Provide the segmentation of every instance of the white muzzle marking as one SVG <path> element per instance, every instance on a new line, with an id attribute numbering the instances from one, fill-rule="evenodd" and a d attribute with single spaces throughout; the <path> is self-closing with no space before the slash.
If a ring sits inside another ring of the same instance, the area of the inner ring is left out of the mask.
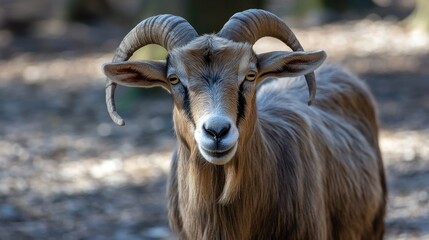
<path id="1" fill-rule="evenodd" d="M 237 142 L 239 135 L 237 127 L 230 117 L 218 114 L 209 114 L 198 119 L 196 130 L 194 134 L 194 137 L 198 145 L 199 151 L 203 158 L 209 162 L 218 165 L 222 165 L 228 163 L 232 159 L 236 152 L 237 148 Z"/>

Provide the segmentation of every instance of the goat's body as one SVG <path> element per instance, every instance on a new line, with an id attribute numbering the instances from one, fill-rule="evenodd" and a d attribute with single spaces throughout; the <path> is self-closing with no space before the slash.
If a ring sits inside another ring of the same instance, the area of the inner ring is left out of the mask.
<path id="1" fill-rule="evenodd" d="M 375 109 L 371 95 L 365 85 L 352 75 L 333 67 L 323 69 L 318 72 L 318 94 L 315 100 L 316 82 L 314 72 L 327 57 L 323 50 L 305 51 L 292 31 L 280 18 L 264 10 L 250 9 L 233 15 L 219 33 L 200 36 L 185 19 L 167 14 L 155 16 L 142 21 L 125 36 L 114 55 L 112 62 L 102 67 L 108 79 L 106 86 L 106 104 L 111 117 L 119 126 L 125 123 L 116 111 L 114 97 L 116 84 L 134 87 L 163 87 L 174 97 L 174 124 L 178 142 L 173 158 L 169 184 L 169 214 L 170 224 L 182 239 L 353 239 L 382 239 L 386 192 L 382 160 L 378 144 L 378 129 Z M 159 44 L 168 50 L 167 61 L 127 61 L 135 51 L 148 44 Z M 266 36 L 275 37 L 290 47 L 293 52 L 279 51 L 256 54 L 252 45 L 259 39 Z M 263 81 L 271 76 L 277 78 L 303 75 L 306 79 L 279 79 L 260 86 Z M 308 86 L 309 102 L 316 101 L 308 108 L 305 82 Z"/>
<path id="2" fill-rule="evenodd" d="M 257 117 L 255 131 L 239 145 L 237 153 L 233 160 L 224 166 L 211 165 L 201 158 L 197 150 L 187 144 L 181 132 L 182 126 L 175 126 L 178 137 L 178 147 L 173 159 L 169 185 L 169 213 L 170 223 L 182 239 L 381 239 L 384 229 L 383 225 L 386 191 L 382 161 L 378 145 L 378 129 L 375 110 L 371 95 L 363 83 L 351 75 L 333 67 L 324 68 L 318 72 L 318 93 L 316 103 L 310 107 L 305 106 L 306 91 L 304 79 L 294 80 L 275 80 L 265 84 L 257 91 Z"/>

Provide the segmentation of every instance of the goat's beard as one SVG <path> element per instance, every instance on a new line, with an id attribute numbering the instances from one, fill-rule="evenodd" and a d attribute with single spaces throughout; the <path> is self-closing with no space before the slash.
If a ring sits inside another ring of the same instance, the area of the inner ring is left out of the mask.
<path id="1" fill-rule="evenodd" d="M 215 165 L 208 162 L 200 153 L 197 147 L 195 147 L 190 151 L 189 168 L 187 176 L 188 189 L 190 196 L 188 200 L 192 202 L 193 201 L 194 206 L 202 204 L 209 206 L 216 203 L 223 204 L 227 204 L 232 203 L 237 196 L 240 190 L 240 186 L 242 171 L 237 170 L 240 164 L 234 155 L 229 162 L 223 165 Z"/>

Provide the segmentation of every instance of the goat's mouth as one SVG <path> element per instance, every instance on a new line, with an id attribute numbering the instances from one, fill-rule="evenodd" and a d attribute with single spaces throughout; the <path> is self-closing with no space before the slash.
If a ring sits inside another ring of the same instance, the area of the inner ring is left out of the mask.
<path id="1" fill-rule="evenodd" d="M 237 149 L 237 143 L 236 143 L 229 148 L 220 150 L 219 149 L 215 150 L 213 150 L 207 149 L 201 146 L 199 146 L 199 150 L 204 159 L 211 163 L 215 164 L 216 165 L 223 165 L 229 162 L 235 154 L 235 153 Z"/>

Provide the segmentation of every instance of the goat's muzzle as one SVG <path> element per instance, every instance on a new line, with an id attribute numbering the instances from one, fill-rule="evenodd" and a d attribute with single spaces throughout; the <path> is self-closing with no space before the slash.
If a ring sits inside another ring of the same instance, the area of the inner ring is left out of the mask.
<path id="1" fill-rule="evenodd" d="M 230 161 L 235 154 L 237 147 L 237 142 L 239 134 L 237 127 L 229 117 L 213 114 L 209 114 L 199 119 L 194 136 L 198 146 L 199 151 L 203 158 L 209 162 L 218 165 L 223 165 Z"/>

